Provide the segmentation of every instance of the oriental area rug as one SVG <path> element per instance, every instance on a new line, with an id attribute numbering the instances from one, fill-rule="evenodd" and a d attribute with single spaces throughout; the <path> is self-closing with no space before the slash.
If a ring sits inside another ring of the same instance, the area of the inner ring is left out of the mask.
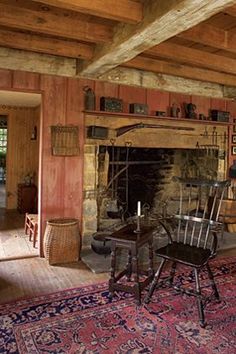
<path id="1" fill-rule="evenodd" d="M 67 354 L 120 354 L 127 353 L 132 354 L 143 353 L 178 354 L 210 354 L 214 353 L 229 354 L 236 353 L 236 257 L 229 257 L 216 259 L 211 262 L 213 272 L 217 283 L 221 298 L 221 303 L 214 301 L 206 305 L 205 312 L 207 323 L 206 329 L 201 328 L 198 321 L 197 307 L 194 298 L 179 294 L 168 288 L 156 290 L 149 304 L 138 306 L 135 303 L 132 295 L 118 291 L 111 302 L 108 295 L 107 283 L 101 283 L 81 288 L 64 290 L 56 293 L 39 296 L 29 299 L 19 300 L 13 303 L 0 305 L 0 353 L 13 353 L 28 354 L 44 353 Z M 180 267 L 176 276 L 176 283 L 188 287 L 193 285 L 193 277 L 187 268 Z M 201 282 L 204 291 L 209 292 L 207 276 L 204 270 L 201 274 Z"/>

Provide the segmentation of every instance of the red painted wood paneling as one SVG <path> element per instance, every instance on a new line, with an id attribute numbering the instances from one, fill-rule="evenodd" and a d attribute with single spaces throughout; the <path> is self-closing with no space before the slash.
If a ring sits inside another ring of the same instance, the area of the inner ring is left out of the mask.
<path id="1" fill-rule="evenodd" d="M 25 72 L 21 71 L 14 71 L 13 74 L 13 88 L 16 89 L 21 89 L 25 90 L 29 89 L 30 90 L 34 90 L 38 91 L 40 87 L 40 74 L 34 73 Z"/>
<path id="2" fill-rule="evenodd" d="M 146 103 L 147 94 L 146 93 L 146 89 L 137 87 L 134 87 L 121 85 L 120 88 L 119 92 L 119 96 L 122 100 L 123 98 L 124 108 L 123 110 L 125 113 L 129 112 L 129 104 L 135 103 L 139 103 L 144 104 Z"/>
<path id="3" fill-rule="evenodd" d="M 183 94 L 170 92 L 170 106 L 171 108 L 172 104 L 177 104 L 179 106 L 180 110 L 180 117 L 185 118 L 186 114 L 185 111 L 184 104 L 192 102 L 191 101 L 191 97 L 192 96 Z"/>
<path id="4" fill-rule="evenodd" d="M 113 97 L 118 98 L 119 88 L 119 86 L 115 84 L 111 83 L 104 82 L 100 81 L 96 81 L 95 84 L 96 105 L 96 110 L 100 110 L 100 97 L 104 96 L 107 97 Z"/>
<path id="5" fill-rule="evenodd" d="M 149 112 L 151 115 L 155 115 L 156 113 L 156 111 L 162 111 L 166 112 L 166 116 L 170 116 L 170 109 L 169 104 L 170 100 L 170 96 L 169 92 L 160 91 L 152 90 L 147 90 L 147 103 L 149 107 Z"/>
<path id="6" fill-rule="evenodd" d="M 12 71 L 8 70 L 4 70 L 0 69 L 0 88 L 7 89 L 11 88 L 12 84 Z"/>
<path id="7" fill-rule="evenodd" d="M 66 111 L 66 83 L 67 79 L 61 77 L 57 77 L 42 75 L 41 80 L 41 88 L 44 92 L 42 104 L 43 110 L 42 135 L 41 160 L 41 194 L 40 198 L 41 202 L 42 218 L 42 230 L 43 234 L 46 224 L 46 220 L 49 218 L 56 218 L 63 217 L 65 209 L 64 204 L 64 196 L 66 191 L 64 187 L 65 173 L 65 157 L 56 156 L 52 156 L 51 149 L 51 131 L 50 126 L 60 124 L 65 124 L 66 118 L 65 119 Z"/>
<path id="8" fill-rule="evenodd" d="M 236 101 L 227 100 L 226 103 L 226 111 L 229 111 L 230 113 L 230 121 L 233 122 L 233 119 L 236 119 Z"/>
<path id="9" fill-rule="evenodd" d="M 84 80 L 68 79 L 67 100 L 67 105 L 66 120 L 67 124 L 71 124 L 79 126 L 79 141 L 80 151 L 78 156 L 65 158 L 65 188 L 66 192 L 64 198 L 65 216 L 78 218 L 80 227 L 81 227 L 83 198 L 83 162 L 85 129 L 84 120 L 84 113 L 82 112 L 84 108 L 84 93 L 83 88 L 87 85 L 93 89 L 94 83 L 89 80 Z"/>
<path id="10" fill-rule="evenodd" d="M 192 95 L 191 98 L 192 103 L 196 105 L 196 112 L 199 118 L 199 114 L 203 114 L 205 117 L 209 117 L 210 113 L 209 111 L 211 102 L 211 99 L 207 97 L 199 96 Z"/>
<path id="11" fill-rule="evenodd" d="M 226 100 L 222 99 L 220 99 L 212 98 L 211 101 L 210 108 L 212 109 L 226 111 Z"/>

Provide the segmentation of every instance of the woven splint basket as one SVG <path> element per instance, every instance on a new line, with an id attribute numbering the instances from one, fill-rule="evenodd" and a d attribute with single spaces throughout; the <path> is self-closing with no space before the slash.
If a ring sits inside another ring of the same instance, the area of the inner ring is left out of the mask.
<path id="1" fill-rule="evenodd" d="M 52 219 L 47 221 L 47 224 L 44 237 L 44 254 L 46 259 L 50 265 L 54 264 L 74 262 L 79 260 L 80 252 L 80 237 L 78 227 L 78 219 L 61 218 L 63 219 Z"/>

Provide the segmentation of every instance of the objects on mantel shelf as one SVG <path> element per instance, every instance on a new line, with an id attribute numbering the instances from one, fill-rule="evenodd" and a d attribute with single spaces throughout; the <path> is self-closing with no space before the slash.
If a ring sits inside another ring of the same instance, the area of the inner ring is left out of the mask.
<path id="1" fill-rule="evenodd" d="M 148 105 L 146 104 L 133 103 L 129 105 L 129 109 L 130 113 L 146 115 L 148 115 Z"/>
<path id="2" fill-rule="evenodd" d="M 166 112 L 162 111 L 156 111 L 156 116 L 159 117 L 165 117 L 166 116 Z"/>
<path id="3" fill-rule="evenodd" d="M 95 94 L 94 92 L 89 86 L 85 86 L 83 89 L 84 93 L 84 105 L 86 110 L 95 110 L 96 104 Z"/>
<path id="4" fill-rule="evenodd" d="M 186 118 L 195 119 L 197 119 L 197 115 L 195 111 L 196 109 L 196 105 L 192 103 L 184 103 L 185 112 L 186 116 Z"/>
<path id="5" fill-rule="evenodd" d="M 171 107 L 171 117 L 178 118 L 180 113 L 180 107 L 175 103 L 173 103 Z"/>
<path id="6" fill-rule="evenodd" d="M 100 100 L 100 109 L 101 111 L 112 112 L 123 112 L 123 101 L 122 99 L 118 99 L 113 97 L 101 97 Z"/>
<path id="7" fill-rule="evenodd" d="M 217 110 L 211 110 L 211 115 L 212 121 L 218 121 L 225 122 L 229 122 L 230 114 L 230 112 Z"/>

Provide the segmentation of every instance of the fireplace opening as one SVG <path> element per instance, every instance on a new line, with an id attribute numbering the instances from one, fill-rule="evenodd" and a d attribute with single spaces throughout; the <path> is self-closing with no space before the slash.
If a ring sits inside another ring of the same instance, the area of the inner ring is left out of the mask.
<path id="1" fill-rule="evenodd" d="M 98 229 L 102 229 L 102 222 L 106 219 L 119 219 L 124 220 L 135 215 L 137 211 L 137 202 L 141 200 L 142 208 L 142 214 L 147 214 L 152 216 L 175 212 L 178 197 L 176 188 L 172 180 L 173 176 L 205 178 L 210 179 L 216 179 L 218 175 L 219 153 L 219 149 L 215 146 L 206 146 L 193 149 L 148 148 L 133 147 L 128 143 L 124 147 L 115 146 L 100 146 L 98 153 Z"/>

